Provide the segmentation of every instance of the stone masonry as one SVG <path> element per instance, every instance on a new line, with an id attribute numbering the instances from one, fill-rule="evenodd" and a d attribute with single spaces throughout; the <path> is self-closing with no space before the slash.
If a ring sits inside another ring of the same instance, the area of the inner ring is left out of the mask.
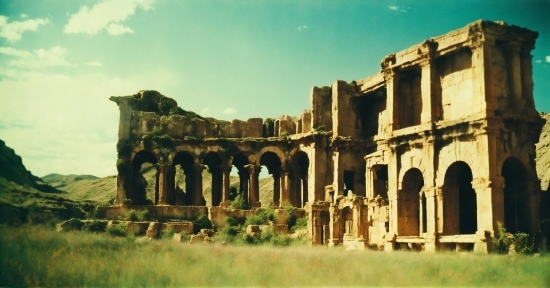
<path id="1" fill-rule="evenodd" d="M 232 170 L 239 173 L 239 189 L 251 207 L 270 205 L 276 207 L 286 203 L 305 209 L 308 219 L 308 232 L 312 243 L 322 245 L 343 245 L 355 248 L 375 247 L 390 251 L 394 249 L 422 249 L 428 251 L 451 249 L 489 252 L 498 222 L 502 222 L 508 231 L 536 234 L 540 231 L 539 206 L 540 188 L 535 167 L 535 146 L 544 122 L 534 107 L 531 53 L 538 33 L 505 23 L 479 20 L 464 27 L 428 40 L 382 59 L 380 72 L 362 80 L 349 82 L 337 80 L 331 86 L 313 87 L 310 95 L 311 109 L 296 117 L 284 115 L 277 118 L 224 121 L 203 117 L 178 107 L 176 101 L 155 91 L 141 91 L 132 96 L 110 97 L 120 108 L 118 154 L 117 205 L 129 200 L 134 205 L 151 205 L 172 211 L 203 206 L 202 170 L 207 169 L 212 175 L 212 206 L 227 207 L 230 199 L 229 177 Z M 157 171 L 155 200 L 147 200 L 140 168 L 146 162 L 154 164 Z M 265 168 L 274 180 L 271 203 L 260 203 L 258 174 Z M 176 185 L 174 176 L 178 168 L 186 175 L 184 188 Z"/>

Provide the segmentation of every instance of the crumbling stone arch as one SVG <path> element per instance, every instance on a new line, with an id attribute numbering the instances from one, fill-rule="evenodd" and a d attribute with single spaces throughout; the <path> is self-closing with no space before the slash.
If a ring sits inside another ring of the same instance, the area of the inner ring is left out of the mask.
<path id="1" fill-rule="evenodd" d="M 527 170 L 522 162 L 518 158 L 510 157 L 503 162 L 501 174 L 504 179 L 503 197 L 504 223 L 506 230 L 512 233 L 520 232 L 530 232 L 530 220 L 529 197 L 530 199 L 528 184 L 529 180 Z"/>
<path id="2" fill-rule="evenodd" d="M 178 174 L 178 165 L 183 173 L 185 185 L 185 190 L 179 185 L 184 183 L 173 182 L 168 185 L 174 186 L 175 200 L 176 203 L 182 205 L 192 205 L 197 197 L 202 197 L 202 191 L 201 195 L 196 194 L 199 183 L 197 183 L 199 176 L 195 174 L 202 171 L 198 163 L 196 165 L 196 157 L 190 152 L 182 150 L 174 154 L 172 162 L 172 170 L 174 175 Z M 201 178 L 200 189 L 202 190 L 202 180 Z"/>
<path id="3" fill-rule="evenodd" d="M 150 204 L 154 204 L 158 203 L 159 190 L 158 183 L 159 179 L 158 162 L 158 157 L 152 151 L 146 150 L 142 150 L 132 155 L 131 168 L 131 180 L 132 186 L 130 192 L 126 194 L 127 199 L 130 199 L 132 204 L 141 205 Z M 153 164 L 156 174 L 154 186 L 154 199 L 147 199 L 147 190 L 148 184 L 142 173 L 141 168 L 144 163 L 149 163 Z"/>
<path id="4" fill-rule="evenodd" d="M 424 186 L 424 178 L 422 172 L 416 168 L 410 168 L 404 174 L 401 187 L 398 192 L 397 207 L 397 213 L 398 219 L 397 224 L 397 231 L 399 236 L 419 236 L 423 229 L 423 221 L 426 217 L 425 208 L 425 198 L 422 189 Z"/>
<path id="5" fill-rule="evenodd" d="M 281 188 L 280 184 L 281 174 L 281 169 L 283 162 L 278 154 L 272 151 L 268 150 L 259 156 L 258 165 L 253 166 L 261 169 L 261 166 L 265 166 L 267 168 L 268 172 L 273 178 L 272 203 L 279 203 L 281 196 Z M 255 176 L 258 177 L 258 175 Z"/>
<path id="6" fill-rule="evenodd" d="M 476 174 L 481 175 L 488 175 L 488 172 L 483 161 L 485 156 L 479 157 L 476 142 L 465 142 L 454 140 L 453 142 L 448 144 L 441 148 L 438 154 L 435 183 L 436 181 L 436 186 L 444 186 L 445 176 L 449 167 L 456 162 L 463 162 L 469 166 L 472 171 L 476 171 Z"/>
<path id="7" fill-rule="evenodd" d="M 281 162 L 281 163 L 285 164 L 285 158 L 286 160 L 285 154 L 279 147 L 275 146 L 267 146 L 263 148 L 257 153 L 253 154 L 250 155 L 249 159 L 251 163 L 259 164 L 259 162 L 261 158 L 265 153 L 270 152 L 271 152 L 277 155 L 277 156 Z"/>
<path id="8" fill-rule="evenodd" d="M 473 175 L 470 167 L 465 161 L 457 161 L 450 165 L 446 171 L 445 175 L 444 184 L 442 188 L 442 193 L 443 200 L 439 207 L 443 209 L 443 235 L 474 234 L 477 232 L 477 204 L 476 193 L 472 186 Z"/>
<path id="9" fill-rule="evenodd" d="M 242 194 L 242 195 L 248 204 L 248 193 L 249 189 L 250 173 L 246 167 L 250 164 L 249 157 L 246 156 L 244 152 L 239 151 L 239 152 L 230 157 L 229 164 L 234 166 L 237 168 L 237 172 L 239 177 L 239 182 L 238 193 Z"/>

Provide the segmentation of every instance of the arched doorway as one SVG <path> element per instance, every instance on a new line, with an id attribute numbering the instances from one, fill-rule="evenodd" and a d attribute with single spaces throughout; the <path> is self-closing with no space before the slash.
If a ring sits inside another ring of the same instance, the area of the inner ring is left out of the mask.
<path id="1" fill-rule="evenodd" d="M 194 162 L 193 156 L 186 152 L 178 152 L 173 159 L 173 164 L 174 168 L 171 172 L 175 173 L 175 184 L 174 182 L 175 190 L 175 203 L 179 205 L 190 205 L 193 203 L 194 181 L 194 172 L 193 168 Z"/>
<path id="2" fill-rule="evenodd" d="M 506 230 L 512 233 L 521 232 L 529 233 L 529 212 L 527 200 L 528 199 L 526 191 L 527 189 L 528 176 L 525 167 L 519 159 L 511 157 L 504 161 L 501 174 L 504 178 L 505 182 L 503 193 L 504 193 L 504 223 Z"/>
<path id="3" fill-rule="evenodd" d="M 411 168 L 404 174 L 402 182 L 402 188 L 399 192 L 398 199 L 398 236 L 420 236 L 422 220 L 427 216 L 422 215 L 421 202 L 421 190 L 424 185 L 423 175 L 419 169 L 415 168 Z"/>
<path id="4" fill-rule="evenodd" d="M 444 181 L 443 194 L 444 224 L 444 235 L 469 234 L 475 234 L 477 230 L 477 204 L 475 191 L 472 187 L 473 176 L 470 167 L 465 162 L 459 161 L 449 166 L 446 172 Z"/>
<path id="5" fill-rule="evenodd" d="M 141 151 L 136 154 L 132 160 L 132 192 L 129 198 L 132 202 L 132 204 L 141 205 L 154 204 L 158 203 L 158 180 L 159 174 L 156 166 L 154 165 L 158 163 L 157 157 L 152 152 L 146 151 Z"/>
<path id="6" fill-rule="evenodd" d="M 208 171 L 211 175 L 211 184 L 210 188 L 205 189 L 204 194 L 206 201 L 206 205 L 219 206 L 222 198 L 223 177 L 221 168 L 222 162 L 221 157 L 217 153 L 213 152 L 209 152 L 203 159 L 203 164 L 207 166 Z M 211 197 L 207 197 L 210 192 Z"/>
<path id="7" fill-rule="evenodd" d="M 308 202 L 308 181 L 309 159 L 306 153 L 302 151 L 294 153 L 291 164 L 294 170 L 292 177 L 291 175 L 292 185 L 290 195 L 290 200 L 292 205 L 296 207 L 304 207 L 305 203 Z"/>
<path id="8" fill-rule="evenodd" d="M 266 167 L 269 174 L 272 176 L 273 180 L 272 189 L 260 189 L 261 195 L 259 196 L 260 201 L 263 199 L 269 199 L 269 201 L 264 201 L 267 202 L 265 206 L 272 204 L 268 202 L 278 203 L 280 198 L 280 176 L 281 161 L 276 153 L 268 151 L 262 154 L 260 158 L 259 164 Z M 267 193 L 268 195 L 263 194 Z"/>

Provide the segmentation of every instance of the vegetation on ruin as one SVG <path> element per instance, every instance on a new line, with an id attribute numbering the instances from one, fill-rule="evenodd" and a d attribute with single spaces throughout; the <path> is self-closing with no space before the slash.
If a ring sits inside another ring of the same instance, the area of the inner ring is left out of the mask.
<path id="1" fill-rule="evenodd" d="M 435 253 L 398 252 L 388 253 L 369 251 L 353 251 L 344 253 L 342 248 L 313 247 L 306 249 L 299 247 L 291 247 L 283 249 L 264 246 L 251 246 L 224 245 L 219 242 L 201 245 L 197 244 L 177 243 L 171 240 L 137 241 L 130 237 L 110 237 L 106 234 L 97 234 L 78 231 L 59 233 L 40 226 L 30 226 L 15 228 L 0 226 L 0 286 L 46 286 L 51 287 L 72 286 L 232 286 L 504 286 L 548 287 L 550 283 L 550 256 L 496 255 L 478 255 L 471 253 Z"/>
<path id="2" fill-rule="evenodd" d="M 494 247 L 496 253 L 506 254 L 511 253 L 530 254 L 534 252 L 535 248 L 535 237 L 523 232 L 518 232 L 513 234 L 508 232 L 504 226 L 502 222 L 497 222 L 498 227 L 498 231 L 493 239 L 493 243 Z"/>

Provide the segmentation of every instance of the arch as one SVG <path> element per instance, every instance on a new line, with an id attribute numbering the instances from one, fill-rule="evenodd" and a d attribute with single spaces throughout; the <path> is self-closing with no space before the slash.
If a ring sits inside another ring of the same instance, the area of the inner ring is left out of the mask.
<path id="1" fill-rule="evenodd" d="M 265 151 L 259 159 L 259 165 L 267 167 L 267 171 L 273 178 L 273 186 L 271 198 L 273 203 L 278 203 L 280 198 L 280 186 L 281 168 L 282 162 L 278 155 L 274 152 L 270 151 Z"/>
<path id="2" fill-rule="evenodd" d="M 509 157 L 503 162 L 501 174 L 504 179 L 504 187 L 503 191 L 504 201 L 504 223 L 506 230 L 512 233 L 520 232 L 529 232 L 529 210 L 527 190 L 528 174 L 526 169 L 522 162 L 517 158 L 513 157 Z"/>
<path id="3" fill-rule="evenodd" d="M 194 177 L 194 171 L 193 166 L 195 163 L 194 157 L 189 152 L 185 151 L 180 151 L 175 154 L 173 158 L 172 165 L 173 169 L 171 169 L 172 173 L 170 176 L 170 179 L 174 179 L 174 183 L 168 183 L 175 188 L 174 203 L 181 205 L 190 205 L 193 203 Z"/>
<path id="4" fill-rule="evenodd" d="M 473 175 L 470 167 L 466 162 L 458 161 L 450 165 L 445 174 L 443 189 L 443 231 L 444 235 L 469 234 L 474 234 L 477 230 L 477 206 L 476 193 L 472 186 Z"/>
<path id="5" fill-rule="evenodd" d="M 150 151 L 142 150 L 135 154 L 132 160 L 132 187 L 131 192 L 128 198 L 132 201 L 132 204 L 140 205 L 153 204 L 158 203 L 158 191 L 159 193 L 158 185 L 159 175 L 158 168 L 154 165 L 158 163 L 158 159 L 155 154 Z M 156 170 L 155 183 L 152 188 L 143 174 L 149 174 L 152 169 Z M 153 199 L 148 199 L 146 194 L 154 194 Z M 142 167 L 145 163 L 153 164 L 152 166 Z"/>
<path id="6" fill-rule="evenodd" d="M 265 153 L 273 153 L 278 157 L 280 162 L 284 164 L 285 155 L 281 150 L 279 147 L 273 146 L 269 146 L 261 149 L 260 152 L 255 155 L 250 156 L 250 161 L 258 163 Z"/>
<path id="7" fill-rule="evenodd" d="M 308 202 L 308 184 L 309 164 L 310 164 L 308 155 L 302 151 L 296 151 L 292 156 L 290 165 L 291 165 L 293 172 L 290 178 L 292 182 L 290 186 L 290 201 L 293 206 L 298 207 L 304 207 L 305 203 Z"/>
<path id="8" fill-rule="evenodd" d="M 422 220 L 427 216 L 422 215 L 421 195 L 421 191 L 424 185 L 424 179 L 421 171 L 416 168 L 411 168 L 405 172 L 402 183 L 402 187 L 399 191 L 397 207 L 398 217 L 398 236 L 420 236 Z"/>
<path id="9" fill-rule="evenodd" d="M 202 163 L 208 167 L 208 171 L 211 175 L 211 186 L 210 190 L 211 194 L 211 206 L 219 206 L 222 198 L 222 192 L 223 182 L 222 184 L 223 179 L 221 166 L 222 164 L 222 160 L 219 154 L 215 152 L 211 151 L 204 155 L 202 159 Z M 208 194 L 208 190 L 205 190 L 204 194 Z"/>

